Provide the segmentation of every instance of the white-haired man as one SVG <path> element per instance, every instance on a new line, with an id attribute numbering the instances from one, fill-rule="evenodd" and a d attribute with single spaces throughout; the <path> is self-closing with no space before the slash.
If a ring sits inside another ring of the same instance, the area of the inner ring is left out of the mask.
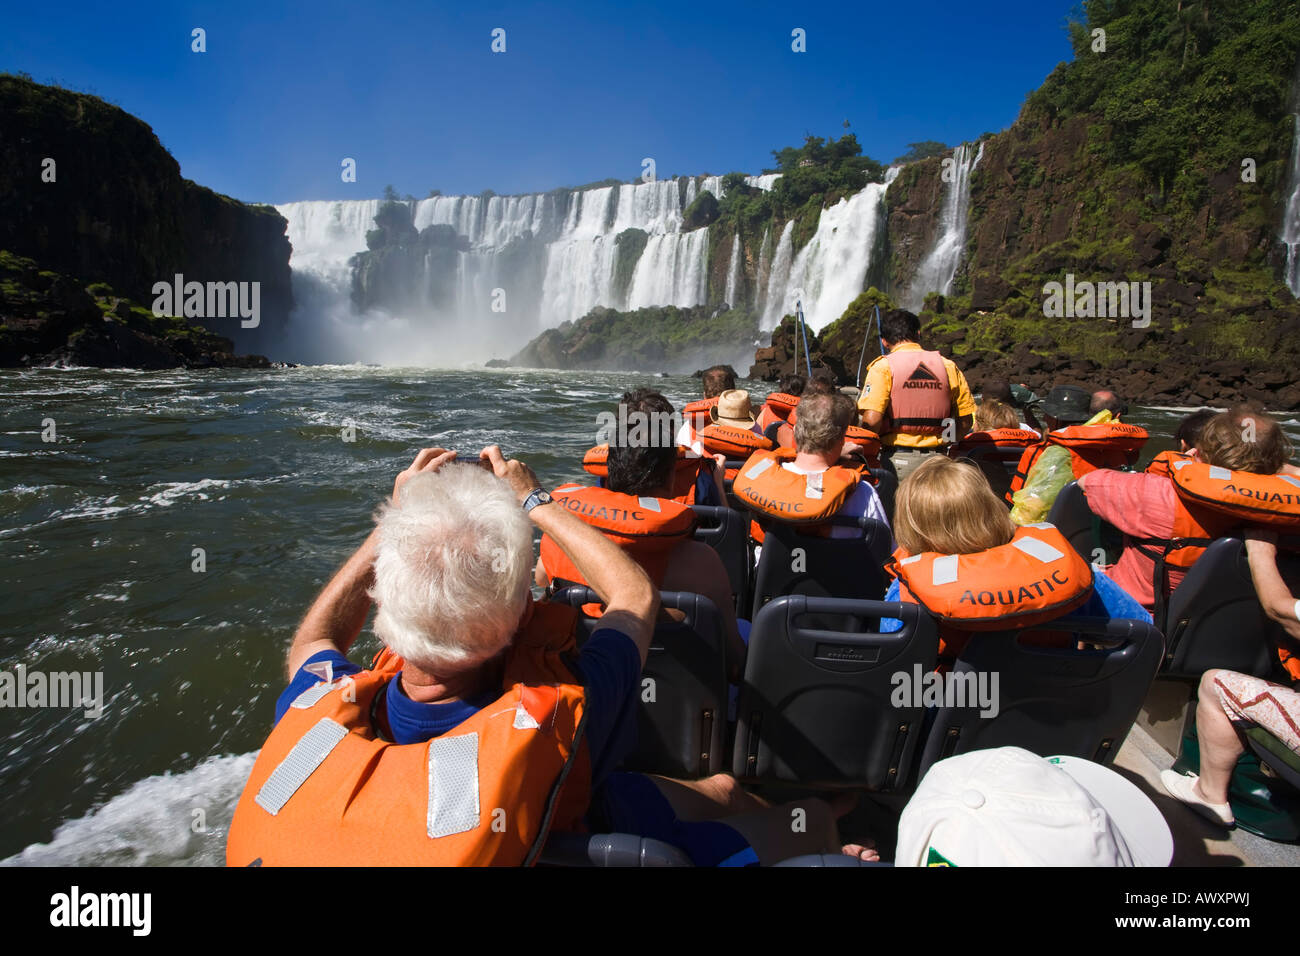
<path id="1" fill-rule="evenodd" d="M 291 683 L 277 704 L 276 725 L 258 757 L 232 821 L 226 852 L 229 865 L 526 864 L 535 861 L 549 832 L 583 826 L 632 830 L 676 842 L 698 863 L 747 862 L 812 850 L 787 838 L 789 812 L 766 811 L 725 776 L 685 783 L 610 772 L 632 747 L 639 680 L 658 611 L 658 596 L 644 572 L 598 531 L 552 503 L 529 468 L 491 446 L 472 464 L 456 463 L 456 452 L 426 448 L 396 480 L 391 502 L 381 511 L 375 531 L 322 591 L 300 625 L 287 655 Z M 532 601 L 529 588 L 532 547 L 530 519 L 560 546 L 607 606 L 599 627 L 577 653 L 574 643 L 576 610 Z M 364 624 L 372 599 L 378 604 L 373 627 L 386 646 L 366 671 L 344 656 Z M 834 825 L 829 806 L 806 800 L 810 832 L 833 842 Z"/>

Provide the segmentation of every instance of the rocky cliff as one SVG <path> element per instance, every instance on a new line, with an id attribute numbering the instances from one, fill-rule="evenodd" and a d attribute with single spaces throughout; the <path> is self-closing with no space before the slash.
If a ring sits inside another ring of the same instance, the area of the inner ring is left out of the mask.
<path id="1" fill-rule="evenodd" d="M 241 348 L 256 348 L 264 335 L 286 321 L 292 303 L 286 221 L 270 206 L 248 206 L 182 178 L 176 160 L 163 148 L 148 124 L 93 96 L 35 83 L 26 77 L 0 74 L 0 247 L 78 283 L 107 282 L 119 295 L 150 306 L 153 285 L 182 273 L 187 281 L 260 282 L 260 326 L 244 330 L 237 319 L 202 319 L 216 333 L 233 338 Z"/>

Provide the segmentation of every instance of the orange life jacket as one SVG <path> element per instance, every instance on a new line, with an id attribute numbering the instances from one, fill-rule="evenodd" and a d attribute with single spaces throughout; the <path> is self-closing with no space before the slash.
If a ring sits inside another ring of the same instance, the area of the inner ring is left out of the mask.
<path id="1" fill-rule="evenodd" d="M 457 727 L 423 744 L 396 744 L 382 738 L 376 726 L 379 700 L 391 687 L 404 662 L 385 648 L 368 670 L 308 689 L 289 707 L 261 749 L 229 827 L 227 865 L 350 866 L 403 865 L 413 866 L 524 865 L 534 863 L 550 831 L 579 830 L 590 799 L 591 771 L 584 729 L 585 691 L 561 657 L 573 651 L 577 609 L 539 603 L 503 657 L 500 697 Z"/>
<path id="2" fill-rule="evenodd" d="M 879 467 L 879 454 L 881 446 L 881 439 L 877 433 L 862 426 L 851 425 L 846 428 L 845 437 L 846 442 L 852 443 L 861 447 L 863 455 L 873 467 Z"/>
<path id="3" fill-rule="evenodd" d="M 750 509 L 788 523 L 804 525 L 814 525 L 824 522 L 839 511 L 862 479 L 859 469 L 835 466 L 820 474 L 802 475 L 785 469 L 782 464 L 795 461 L 796 453 L 785 448 L 756 453 L 741 467 L 733 485 L 733 494 Z"/>
<path id="4" fill-rule="evenodd" d="M 1145 539 L 1133 543 L 1154 562 L 1153 585 L 1156 624 L 1163 629 L 1166 623 L 1169 584 L 1168 566 L 1185 570 L 1194 564 L 1214 540 L 1228 535 L 1241 526 L 1266 526 L 1282 532 L 1300 533 L 1300 478 L 1287 475 L 1263 475 L 1213 466 L 1176 453 L 1170 453 L 1161 466 L 1170 477 L 1176 493 L 1174 522 L 1169 539 Z M 1277 648 L 1280 659 L 1294 679 L 1300 679 L 1300 660 L 1287 645 Z"/>
<path id="5" fill-rule="evenodd" d="M 696 504 L 696 483 L 702 469 L 711 473 L 712 464 L 709 459 L 696 455 L 685 447 L 677 446 L 676 451 L 677 458 L 674 467 L 672 500 L 684 504 Z M 608 478 L 608 467 L 607 463 L 609 447 L 606 443 L 592 447 L 584 454 L 582 466 L 585 471 L 603 480 Z"/>
<path id="6" fill-rule="evenodd" d="M 685 421 L 698 431 L 706 427 L 711 423 L 710 410 L 718 404 L 720 395 L 712 398 L 699 399 L 688 403 L 682 408 L 682 414 Z"/>
<path id="7" fill-rule="evenodd" d="M 698 438 L 704 450 L 710 454 L 723 454 L 728 460 L 744 460 L 757 451 L 770 450 L 773 446 L 767 438 L 748 429 L 723 424 L 711 424 L 698 432 Z M 734 479 L 736 469 L 727 469 L 725 475 L 726 480 Z"/>
<path id="8" fill-rule="evenodd" d="M 900 547 L 890 560 L 889 571 L 899 579 L 900 599 L 922 605 L 943 624 L 961 633 L 1029 628 L 1055 619 L 1085 604 L 1093 589 L 1092 569 L 1053 525 L 1042 523 L 1018 528 L 1008 544 L 973 554 L 943 555 L 928 551 L 913 556 Z M 940 650 L 942 656 L 951 657 L 961 651 L 950 638 Z"/>
<path id="9" fill-rule="evenodd" d="M 1192 460 L 1189 455 L 1174 450 L 1166 450 L 1156 454 L 1145 470 L 1147 473 L 1160 474 L 1168 478 L 1172 476 L 1174 462 Z"/>
<path id="10" fill-rule="evenodd" d="M 646 572 L 656 586 L 661 585 L 672 551 L 682 542 L 691 538 L 696 522 L 695 514 L 689 507 L 668 499 L 632 496 L 602 488 L 570 484 L 556 488 L 552 493 L 553 499 L 583 521 L 599 530 L 633 558 Z M 540 546 L 540 555 L 543 566 L 552 581 L 584 585 L 588 583 L 568 556 L 550 536 L 543 534 Z M 599 616 L 599 605 L 586 605 L 583 611 L 591 616 Z"/>
<path id="11" fill-rule="evenodd" d="M 1131 467 L 1136 461 L 1149 436 L 1144 428 L 1122 422 L 1111 421 L 1093 425 L 1076 425 L 1046 433 L 1040 442 L 1025 449 L 1006 496 L 1007 502 L 1012 502 L 1014 493 L 1023 487 L 1031 470 L 1044 450 L 1053 444 L 1069 449 L 1073 474 L 1076 479 L 1097 469 Z"/>
<path id="12" fill-rule="evenodd" d="M 776 392 L 768 395 L 764 404 L 756 417 L 758 426 L 766 432 L 767 428 L 777 422 L 789 422 L 791 414 L 798 405 L 800 398 L 786 393 Z"/>
<path id="13" fill-rule="evenodd" d="M 938 435 L 942 433 L 945 419 L 954 417 L 950 383 L 946 366 L 939 352 L 909 349 L 889 353 L 883 358 L 891 367 L 892 380 L 888 413 L 888 431 L 914 435 Z"/>

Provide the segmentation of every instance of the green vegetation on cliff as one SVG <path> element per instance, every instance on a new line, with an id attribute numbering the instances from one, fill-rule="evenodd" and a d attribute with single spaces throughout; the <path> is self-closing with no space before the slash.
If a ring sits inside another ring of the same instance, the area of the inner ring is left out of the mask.
<path id="1" fill-rule="evenodd" d="M 724 360 L 752 349 L 759 335 L 756 316 L 740 309 L 716 313 L 708 307 L 681 308 L 670 306 L 624 312 L 598 307 L 582 318 L 545 331 L 509 360 L 509 365 L 545 368 L 690 372 L 710 356 L 720 356 Z"/>

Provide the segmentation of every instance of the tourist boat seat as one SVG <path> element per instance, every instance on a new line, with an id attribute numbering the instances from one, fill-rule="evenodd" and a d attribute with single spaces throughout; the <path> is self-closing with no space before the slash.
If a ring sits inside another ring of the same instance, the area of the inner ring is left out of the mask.
<path id="1" fill-rule="evenodd" d="M 1163 676 L 1198 680 L 1207 669 L 1223 668 L 1284 683 L 1291 681 L 1279 661 L 1276 648 L 1282 639 L 1281 626 L 1267 617 L 1255 592 L 1243 541 L 1239 538 L 1221 538 L 1210 545 L 1190 569 L 1169 598 L 1165 629 L 1168 637 Z M 1284 577 L 1294 581 L 1300 569 L 1300 556 L 1279 551 L 1278 563 Z"/>
<path id="2" fill-rule="evenodd" d="M 729 508 L 692 505 L 699 520 L 693 538 L 707 544 L 718 553 L 727 572 L 737 615 L 742 617 L 746 616 L 749 606 L 749 592 L 752 562 L 748 516 Z"/>
<path id="3" fill-rule="evenodd" d="M 1300 790 L 1300 756 L 1261 726 L 1252 726 L 1245 731 L 1244 736 L 1246 743 L 1262 764 L 1266 764 L 1270 768 L 1284 781 L 1292 787 Z"/>
<path id="4" fill-rule="evenodd" d="M 1113 525 L 1100 519 L 1088 506 L 1087 497 L 1076 482 L 1072 481 L 1062 488 L 1054 502 L 1046 520 L 1055 526 L 1067 538 L 1078 554 L 1091 563 L 1109 566 L 1117 561 L 1123 549 L 1123 534 Z"/>
<path id="5" fill-rule="evenodd" d="M 985 632 L 972 636 L 955 663 L 952 676 L 973 688 L 981 675 L 998 675 L 997 716 L 982 716 L 980 707 L 940 707 L 935 713 L 915 780 L 919 780 L 936 760 L 974 750 L 1016 745 L 1043 756 L 1066 755 L 1111 764 L 1135 721 L 1162 659 L 1165 644 L 1161 633 L 1147 622 L 1126 619 L 1072 618 L 1017 631 Z M 1032 632 L 1037 636 L 1047 632 L 1066 632 L 1085 647 L 1048 647 L 1021 643 L 1020 636 Z"/>
<path id="6" fill-rule="evenodd" d="M 826 522 L 836 526 L 853 526 L 862 530 L 861 537 L 837 538 L 813 536 L 798 526 L 764 517 L 759 520 L 765 534 L 761 553 L 754 573 L 752 615 L 756 616 L 766 603 L 783 595 L 800 594 L 808 596 L 879 600 L 884 596 L 887 586 L 884 565 L 893 551 L 892 531 L 884 523 L 871 518 L 836 516 Z"/>
<path id="7" fill-rule="evenodd" d="M 858 788 L 881 792 L 904 788 L 920 740 L 923 706 L 893 706 L 894 674 L 933 670 L 937 661 L 938 641 L 934 620 L 917 605 L 788 595 L 768 603 L 753 621 L 744 678 L 740 687 L 732 773 L 744 782 L 789 784 L 815 789 Z M 851 618 L 875 628 L 881 617 L 899 618 L 904 624 L 901 631 L 882 634 L 861 626 L 853 630 L 831 630 L 815 627 L 815 618 Z"/>
<path id="8" fill-rule="evenodd" d="M 685 852 L 662 841 L 625 833 L 580 834 L 576 833 L 554 833 L 549 837 L 538 858 L 538 864 L 544 866 L 581 867 L 691 867 L 692 863 Z"/>
<path id="9" fill-rule="evenodd" d="M 728 698 L 725 658 L 725 636 L 719 611 L 709 598 L 689 592 L 665 591 L 660 594 L 661 607 L 681 611 L 685 620 L 658 622 L 642 673 L 638 715 L 638 745 L 623 763 L 623 769 L 687 779 L 700 778 L 720 771 L 723 766 Z M 569 587 L 557 592 L 552 600 L 579 608 L 600 600 L 593 590 L 585 587 Z M 582 617 L 579 639 L 584 641 L 599 625 L 599 618 Z"/>
<path id="10" fill-rule="evenodd" d="M 894 519 L 895 500 L 899 483 L 896 472 L 891 469 L 876 467 L 868 470 L 875 484 L 875 490 L 891 523 Z"/>

